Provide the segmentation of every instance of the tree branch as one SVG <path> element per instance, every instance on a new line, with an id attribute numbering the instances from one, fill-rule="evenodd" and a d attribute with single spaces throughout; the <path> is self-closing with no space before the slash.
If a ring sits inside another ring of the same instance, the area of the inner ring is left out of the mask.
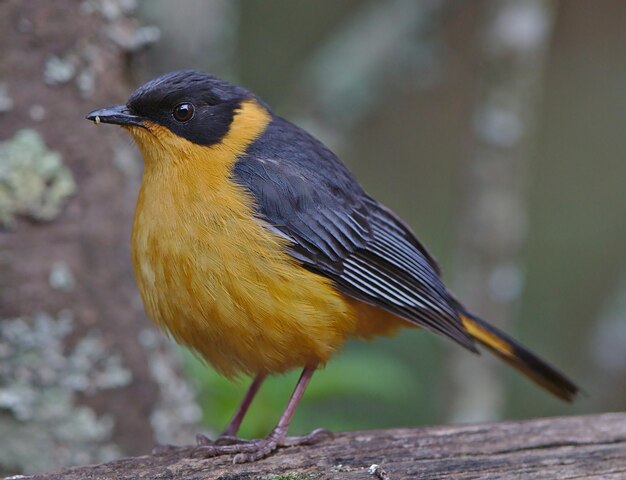
<path id="1" fill-rule="evenodd" d="M 540 419 L 520 422 L 354 432 L 337 434 L 334 439 L 312 446 L 285 449 L 268 458 L 253 464 L 231 465 L 232 458 L 227 456 L 211 459 L 190 458 L 191 448 L 176 448 L 164 455 L 156 457 L 146 456 L 126 459 L 101 465 L 75 468 L 52 473 L 19 478 L 23 480 L 134 479 L 204 479 L 243 480 L 366 479 L 387 478 L 391 480 L 420 479 L 532 478 L 554 480 L 576 478 L 626 479 L 626 413 L 588 416 Z"/>

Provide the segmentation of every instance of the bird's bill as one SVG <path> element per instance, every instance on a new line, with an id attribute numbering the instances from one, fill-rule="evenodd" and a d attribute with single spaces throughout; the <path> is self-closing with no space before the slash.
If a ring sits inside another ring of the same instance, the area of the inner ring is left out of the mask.
<path id="1" fill-rule="evenodd" d="M 93 111 L 87 115 L 86 119 L 93 121 L 97 124 L 104 123 L 114 124 L 124 126 L 136 126 L 143 127 L 144 118 L 130 113 L 127 106 L 123 105 L 117 105 Z"/>

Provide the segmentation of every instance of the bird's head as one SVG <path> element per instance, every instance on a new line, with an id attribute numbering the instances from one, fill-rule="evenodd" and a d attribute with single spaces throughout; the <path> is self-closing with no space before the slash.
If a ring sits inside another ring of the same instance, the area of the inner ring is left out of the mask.
<path id="1" fill-rule="evenodd" d="M 126 105 L 119 105 L 96 110 L 88 114 L 87 118 L 97 123 L 107 123 L 119 125 L 128 130 L 137 142 L 146 161 L 160 157 L 172 157 L 181 158 L 192 149 L 199 147 L 217 147 L 239 153 L 262 132 L 269 121 L 270 115 L 265 105 L 251 92 L 243 88 L 218 79 L 208 74 L 190 70 L 182 70 L 169 73 L 150 81 L 133 92 Z"/>

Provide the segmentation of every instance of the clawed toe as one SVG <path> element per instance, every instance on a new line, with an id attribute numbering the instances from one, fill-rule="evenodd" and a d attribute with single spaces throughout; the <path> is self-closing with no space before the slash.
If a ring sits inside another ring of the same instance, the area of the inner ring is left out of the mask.
<path id="1" fill-rule="evenodd" d="M 285 437 L 279 442 L 279 446 L 284 447 L 303 445 L 309 445 L 317 443 L 325 439 L 333 438 L 333 433 L 326 429 L 319 428 L 306 435 L 301 436 L 297 436 Z"/>
<path id="2" fill-rule="evenodd" d="M 238 437 L 234 436 L 226 435 L 222 435 L 216 439 L 214 443 L 216 445 L 230 445 L 243 444 L 250 443 L 250 440 L 242 439 Z"/>
<path id="3" fill-rule="evenodd" d="M 210 439 L 210 438 L 203 434 L 198 433 L 197 435 L 196 433 L 196 445 L 199 446 L 211 445 L 215 442 L 214 441 Z"/>
<path id="4" fill-rule="evenodd" d="M 273 431 L 268 437 L 258 440 L 244 440 L 236 437 L 228 436 L 221 436 L 213 442 L 204 435 L 197 435 L 197 445 L 191 453 L 191 457 L 209 458 L 221 455 L 234 454 L 233 463 L 243 463 L 252 462 L 264 458 L 279 448 L 303 445 L 308 445 L 316 443 L 326 438 L 332 437 L 332 433 L 324 429 L 317 429 L 307 435 L 286 437 L 282 432 Z"/>
<path id="5" fill-rule="evenodd" d="M 237 464 L 253 462 L 266 457 L 276 450 L 281 445 L 271 436 L 257 442 L 255 450 L 247 452 L 241 452 L 234 456 L 233 460 L 233 464 Z"/>
<path id="6" fill-rule="evenodd" d="M 325 429 L 317 429 L 307 435 L 286 437 L 287 436 L 277 436 L 275 431 L 265 439 L 256 442 L 256 449 L 253 451 L 243 451 L 237 454 L 233 459 L 234 464 L 253 462 L 266 457 L 279 448 L 314 444 L 326 438 L 332 437 L 332 433 Z"/>
<path id="7" fill-rule="evenodd" d="M 191 458 L 209 458 L 221 455 L 230 454 L 235 454 L 247 451 L 252 451 L 255 449 L 254 442 L 245 442 L 229 445 L 219 445 L 215 444 L 205 445 L 199 445 L 194 448 L 191 453 Z"/>
<path id="8" fill-rule="evenodd" d="M 285 436 L 294 412 L 315 370 L 316 366 L 307 366 L 303 371 L 291 397 L 276 427 L 268 437 L 258 440 L 242 440 L 232 435 L 236 434 L 241 421 L 264 376 L 260 375 L 254 381 L 236 413 L 221 437 L 214 441 L 203 435 L 197 435 L 197 445 L 191 452 L 191 457 L 199 457 L 208 458 L 220 455 L 234 454 L 233 463 L 243 463 L 255 461 L 265 457 L 281 447 L 286 447 L 312 444 L 332 435 L 329 431 L 322 429 L 315 430 L 307 435 L 290 437 Z"/>
<path id="9" fill-rule="evenodd" d="M 231 445 L 251 443 L 251 440 L 242 439 L 235 436 L 229 435 L 220 435 L 217 439 L 213 440 L 203 434 L 196 434 L 196 447 L 213 446 L 218 446 Z"/>

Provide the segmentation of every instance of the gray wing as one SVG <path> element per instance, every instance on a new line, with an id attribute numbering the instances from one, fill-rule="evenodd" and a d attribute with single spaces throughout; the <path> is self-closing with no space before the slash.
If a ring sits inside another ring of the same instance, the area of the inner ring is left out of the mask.
<path id="1" fill-rule="evenodd" d="M 437 264 L 407 226 L 391 211 L 367 195 L 346 167 L 324 145 L 291 123 L 276 117 L 266 131 L 235 164 L 233 178 L 253 194 L 259 218 L 270 228 L 291 242 L 290 254 L 310 270 L 330 278 L 342 292 L 367 303 L 381 307 L 411 322 L 449 337 L 471 350 L 475 350 L 474 344 L 460 322 L 454 300 L 447 291 L 440 278 Z"/>

